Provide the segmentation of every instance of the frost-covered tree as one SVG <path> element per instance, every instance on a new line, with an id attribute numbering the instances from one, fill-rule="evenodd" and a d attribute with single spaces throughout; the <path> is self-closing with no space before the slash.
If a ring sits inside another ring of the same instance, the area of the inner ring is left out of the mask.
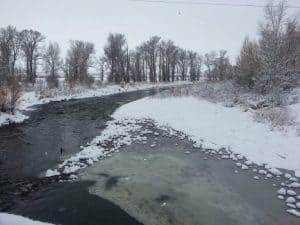
<path id="1" fill-rule="evenodd" d="M 292 88 L 297 82 L 297 77 L 299 77 L 300 36 L 297 30 L 297 22 L 287 17 L 287 5 L 286 1 L 281 1 L 276 5 L 272 2 L 267 4 L 264 10 L 264 20 L 260 23 L 259 30 L 259 38 L 257 43 L 246 38 L 243 44 L 240 55 L 238 58 L 237 63 L 235 79 L 239 83 L 255 90 L 261 93 L 279 92 Z"/>

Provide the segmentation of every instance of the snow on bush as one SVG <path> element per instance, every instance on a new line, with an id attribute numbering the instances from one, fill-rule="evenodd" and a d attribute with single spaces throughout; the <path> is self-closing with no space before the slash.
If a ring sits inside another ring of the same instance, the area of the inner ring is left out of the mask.
<path id="1" fill-rule="evenodd" d="M 288 126 L 292 126 L 296 124 L 295 119 L 295 117 L 291 115 L 290 110 L 286 109 L 288 108 L 275 107 L 273 108 L 268 108 L 257 110 L 254 113 L 254 120 L 257 122 L 266 123 L 270 124 L 270 128 L 271 127 L 283 128 Z"/>

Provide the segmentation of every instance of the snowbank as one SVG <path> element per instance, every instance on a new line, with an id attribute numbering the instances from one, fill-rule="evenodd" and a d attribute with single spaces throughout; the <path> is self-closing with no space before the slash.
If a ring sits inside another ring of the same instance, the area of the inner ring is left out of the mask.
<path id="1" fill-rule="evenodd" d="M 272 171 L 276 168 L 281 168 L 295 171 L 295 176 L 300 176 L 300 153 L 299 149 L 300 143 L 300 137 L 294 132 L 289 132 L 283 133 L 279 131 L 271 131 L 266 124 L 254 122 L 249 112 L 242 112 L 238 107 L 228 108 L 221 105 L 202 100 L 197 99 L 193 97 L 170 97 L 161 99 L 155 98 L 146 98 L 124 105 L 117 110 L 113 115 L 115 119 L 119 120 L 123 118 L 146 119 L 151 119 L 156 121 L 160 124 L 169 126 L 190 136 L 190 138 L 198 144 L 208 148 L 214 148 L 229 147 L 233 152 L 241 154 L 251 161 L 259 165 L 266 164 L 266 168 Z"/>
<path id="2" fill-rule="evenodd" d="M 11 214 L 4 213 L 0 213 L 0 225 L 53 225 L 53 224 L 36 221 L 20 216 Z"/>
<path id="3" fill-rule="evenodd" d="M 11 122 L 18 123 L 22 122 L 29 117 L 19 112 L 29 110 L 31 106 L 48 103 L 54 101 L 58 101 L 74 99 L 80 99 L 84 98 L 105 96 L 114 94 L 147 89 L 162 87 L 176 86 L 179 85 L 189 84 L 192 82 L 169 82 L 167 83 L 159 83 L 155 84 L 149 83 L 141 83 L 130 85 L 128 85 L 123 88 L 118 85 L 110 85 L 99 88 L 91 88 L 91 89 L 79 86 L 74 88 L 70 90 L 60 89 L 55 89 L 47 91 L 43 94 L 38 94 L 34 91 L 24 92 L 18 102 L 18 105 L 15 114 L 1 113 L 0 111 L 0 126 L 8 124 Z"/>

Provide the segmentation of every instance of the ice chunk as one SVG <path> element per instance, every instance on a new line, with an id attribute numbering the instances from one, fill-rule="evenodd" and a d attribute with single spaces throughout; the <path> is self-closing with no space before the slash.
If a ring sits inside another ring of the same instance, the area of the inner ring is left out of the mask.
<path id="1" fill-rule="evenodd" d="M 292 196 L 296 196 L 297 195 L 295 191 L 291 190 L 287 190 L 287 194 Z"/>
<path id="2" fill-rule="evenodd" d="M 286 203 L 295 203 L 296 201 L 297 200 L 293 197 L 289 197 L 286 199 Z"/>
<path id="3" fill-rule="evenodd" d="M 276 192 L 280 195 L 286 195 L 286 189 L 285 188 L 281 188 Z"/>
<path id="4" fill-rule="evenodd" d="M 300 212 L 295 209 L 289 209 L 287 210 L 286 210 L 289 214 L 299 217 L 300 217 Z"/>
<path id="5" fill-rule="evenodd" d="M 293 188 L 300 188 L 300 183 L 294 182 L 290 184 L 289 183 L 288 187 Z"/>

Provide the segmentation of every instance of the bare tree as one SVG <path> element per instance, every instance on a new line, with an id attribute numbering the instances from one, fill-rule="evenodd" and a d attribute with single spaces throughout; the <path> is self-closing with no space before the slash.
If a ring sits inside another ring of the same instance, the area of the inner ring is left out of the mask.
<path id="1" fill-rule="evenodd" d="M 157 59 L 159 46 L 159 42 L 161 38 L 157 36 L 152 36 L 154 37 L 150 37 L 150 39 L 146 42 L 142 44 L 142 48 L 144 51 L 146 61 L 147 59 L 147 64 L 149 68 L 149 78 L 150 82 L 156 82 L 157 78 L 156 68 L 157 66 Z"/>
<path id="2" fill-rule="evenodd" d="M 107 59 L 103 56 L 102 56 L 98 58 L 97 63 L 98 70 L 99 74 L 99 78 L 101 83 L 104 81 L 105 73 L 106 63 L 107 65 L 106 60 Z"/>
<path id="3" fill-rule="evenodd" d="M 196 62 L 196 81 L 199 81 L 202 74 L 202 73 L 203 57 L 198 54 L 197 53 Z"/>
<path id="4" fill-rule="evenodd" d="M 1 28 L 0 33 L 0 75 L 4 76 L 11 75 L 15 75 L 15 65 L 19 51 L 20 47 L 19 38 L 19 33 L 16 29 L 16 28 L 12 26 L 9 26 L 5 28 Z"/>
<path id="5" fill-rule="evenodd" d="M 178 65 L 180 73 L 181 80 L 183 81 L 187 79 L 187 74 L 188 62 L 187 51 L 183 49 L 179 49 L 178 58 Z"/>
<path id="6" fill-rule="evenodd" d="M 131 80 L 135 82 L 141 82 L 142 80 L 142 54 L 139 47 L 137 47 L 135 51 L 131 51 L 129 55 L 130 55 L 130 61 L 131 63 L 130 68 Z"/>
<path id="7" fill-rule="evenodd" d="M 127 43 L 125 35 L 117 33 L 118 34 L 109 34 L 109 37 L 108 37 L 106 46 L 104 48 L 104 53 L 110 68 L 110 74 L 108 79 L 109 81 L 113 81 L 117 83 L 119 83 L 124 80 L 125 67 L 125 63 L 127 51 Z"/>
<path id="8" fill-rule="evenodd" d="M 192 51 L 188 51 L 189 68 L 189 76 L 191 81 L 196 81 L 197 65 L 196 67 L 197 63 L 197 53 Z"/>
<path id="9" fill-rule="evenodd" d="M 24 55 L 26 59 L 26 73 L 28 81 L 32 83 L 33 84 L 35 83 L 36 75 L 36 66 L 37 60 L 40 55 L 40 53 L 39 44 L 45 39 L 43 35 L 40 32 L 32 30 L 22 30 L 20 34 L 20 45 Z"/>
<path id="10" fill-rule="evenodd" d="M 70 42 L 70 47 L 67 53 L 66 62 L 66 79 L 70 82 L 68 83 L 73 84 L 77 82 L 84 83 L 85 83 L 89 85 L 95 80 L 89 74 L 89 69 L 92 65 L 92 55 L 93 55 L 95 51 L 93 43 L 75 40 Z"/>
<path id="11" fill-rule="evenodd" d="M 240 84 L 249 88 L 253 88 L 260 72 L 261 62 L 260 64 L 259 55 L 259 48 L 258 44 L 254 41 L 250 41 L 248 37 L 246 37 L 243 43 L 243 45 L 240 52 L 240 56 L 238 57 L 236 65 L 237 71 L 235 75 L 235 80 Z"/>
<path id="12" fill-rule="evenodd" d="M 215 72 L 218 79 L 220 80 L 224 80 L 228 78 L 229 78 L 230 74 L 229 75 L 231 64 L 230 66 L 229 58 L 226 56 L 227 52 L 226 50 L 220 50 L 219 53 L 219 55 L 215 62 L 215 68 L 216 72 Z"/>
<path id="13" fill-rule="evenodd" d="M 214 80 L 216 79 L 214 74 L 213 72 L 215 67 L 215 63 L 217 55 L 215 51 L 211 51 L 211 52 L 204 55 L 204 58 L 203 62 L 207 69 L 206 71 L 206 75 L 208 78 L 208 80 Z"/>
<path id="14" fill-rule="evenodd" d="M 62 60 L 60 57 L 60 48 L 58 44 L 59 43 L 49 43 L 49 44 L 43 56 L 44 62 L 44 70 L 47 75 L 47 80 L 49 87 L 58 87 L 59 83 L 58 81 L 59 71 L 61 68 L 62 64 Z"/>

